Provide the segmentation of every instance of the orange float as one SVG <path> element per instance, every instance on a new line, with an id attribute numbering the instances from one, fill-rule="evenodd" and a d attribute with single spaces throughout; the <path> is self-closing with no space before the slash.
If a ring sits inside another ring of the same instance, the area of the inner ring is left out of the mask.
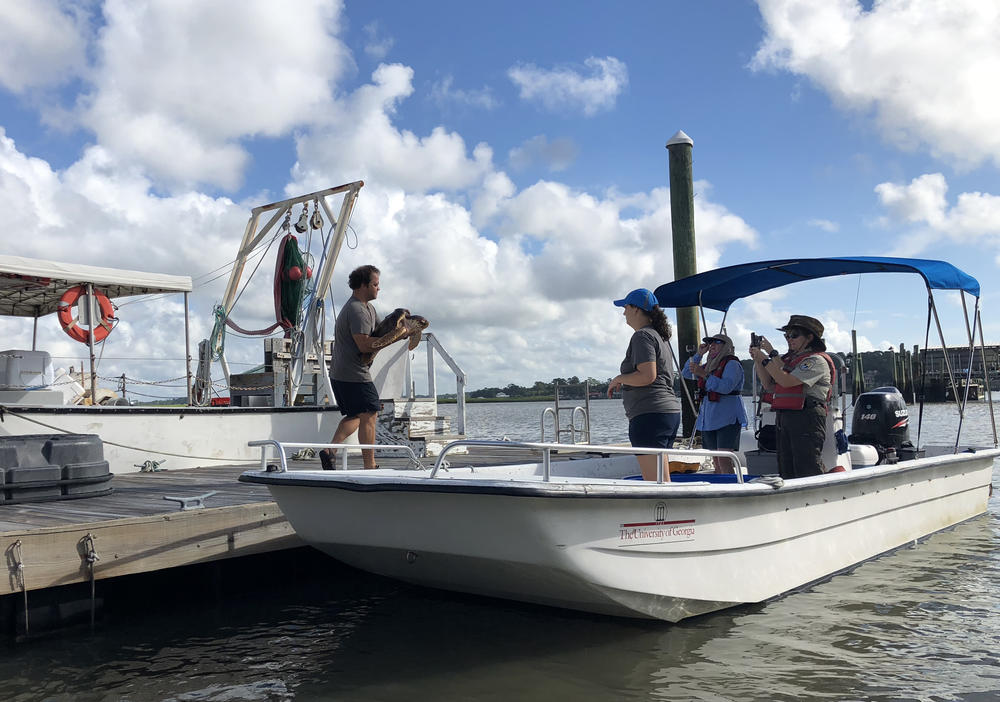
<path id="1" fill-rule="evenodd" d="M 114 309 L 110 300 L 106 295 L 95 289 L 93 293 L 98 305 L 100 320 L 98 325 L 89 329 L 85 329 L 78 324 L 78 318 L 73 316 L 73 309 L 81 296 L 85 295 L 87 291 L 86 286 L 79 285 L 70 289 L 59 299 L 57 314 L 62 328 L 71 338 L 82 343 L 88 343 L 91 334 L 95 343 L 103 341 L 113 329 Z"/>

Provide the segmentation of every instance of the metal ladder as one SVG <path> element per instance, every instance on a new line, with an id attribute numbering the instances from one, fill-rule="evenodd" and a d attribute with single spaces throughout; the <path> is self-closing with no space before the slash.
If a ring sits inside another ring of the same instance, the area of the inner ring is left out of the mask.
<path id="1" fill-rule="evenodd" d="M 574 444 L 581 443 L 590 444 L 590 400 L 589 381 L 582 384 L 584 388 L 584 406 L 577 405 L 565 406 L 561 404 L 560 385 L 555 383 L 554 406 L 543 409 L 540 422 L 540 442 L 545 443 L 545 424 L 546 416 L 551 415 L 553 419 L 555 439 L 555 443 L 568 443 L 562 440 L 565 435 L 569 435 L 569 443 Z M 566 411 L 571 413 L 567 427 L 563 428 L 561 418 Z M 581 425 L 577 427 L 577 417 L 578 413 L 582 419 Z M 582 438 L 582 442 L 577 441 L 578 432 Z"/>

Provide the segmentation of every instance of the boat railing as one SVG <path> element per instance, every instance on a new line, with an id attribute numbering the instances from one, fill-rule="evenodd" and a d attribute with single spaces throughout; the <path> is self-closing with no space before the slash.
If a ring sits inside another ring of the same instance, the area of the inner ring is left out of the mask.
<path id="1" fill-rule="evenodd" d="M 447 352 L 433 333 L 425 332 L 423 338 L 426 344 L 427 358 L 428 397 L 437 398 L 436 381 L 436 373 L 434 359 L 435 352 L 442 358 L 455 375 L 456 383 L 456 400 L 457 404 L 455 421 L 457 434 L 466 434 L 466 408 L 465 387 L 467 380 L 466 374 Z M 408 381 L 408 387 L 412 387 L 412 381 Z"/>
<path id="2" fill-rule="evenodd" d="M 575 444 L 571 445 L 555 443 L 496 441 L 488 440 L 462 439 L 448 443 L 441 451 L 427 478 L 433 479 L 439 470 L 446 464 L 445 457 L 452 449 L 462 446 L 468 447 L 473 446 L 508 449 L 518 448 L 542 451 L 543 480 L 548 483 L 551 478 L 551 451 L 567 451 L 567 447 L 571 446 L 573 452 L 600 453 L 604 454 L 655 455 L 657 459 L 657 483 L 669 482 L 669 471 L 664 472 L 665 462 L 669 463 L 669 455 L 676 455 L 701 458 L 708 457 L 722 457 L 731 460 L 738 483 L 743 483 L 743 466 L 739 457 L 735 452 L 699 449 L 672 449 Z"/>
<path id="3" fill-rule="evenodd" d="M 347 456 L 348 450 L 363 449 L 390 450 L 402 450 L 408 453 L 412 465 L 421 469 L 426 469 L 410 446 L 399 444 L 346 444 L 283 442 L 271 439 L 248 441 L 248 447 L 261 447 L 261 469 L 270 472 L 288 472 L 287 453 L 288 449 L 299 450 L 306 448 L 313 449 L 338 449 L 341 460 L 342 469 L 347 470 Z M 274 451 L 274 457 L 278 460 L 277 464 L 269 463 L 268 452 L 268 447 L 272 447 Z"/>

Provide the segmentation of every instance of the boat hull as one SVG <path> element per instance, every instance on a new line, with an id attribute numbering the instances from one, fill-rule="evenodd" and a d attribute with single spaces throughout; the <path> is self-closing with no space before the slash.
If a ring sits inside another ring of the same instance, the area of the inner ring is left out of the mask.
<path id="1" fill-rule="evenodd" d="M 674 621 L 736 605 L 765 601 L 842 571 L 864 561 L 985 512 L 996 450 L 985 450 L 787 482 L 777 490 L 766 485 L 655 485 L 624 480 L 562 481 L 438 479 L 263 473 L 244 474 L 243 480 L 266 483 L 297 533 L 308 543 L 342 561 L 365 570 L 421 585 L 607 614 Z"/>
<path id="2" fill-rule="evenodd" d="M 104 443 L 104 455 L 113 474 L 136 472 L 149 460 L 170 470 L 210 466 L 260 463 L 260 450 L 248 447 L 248 442 L 265 436 L 292 443 L 322 443 L 329 442 L 342 416 L 335 407 L 288 407 L 209 408 L 191 407 L 172 408 L 150 407 L 8 407 L 0 424 L 0 436 L 14 436 L 52 432 L 99 435 Z"/>

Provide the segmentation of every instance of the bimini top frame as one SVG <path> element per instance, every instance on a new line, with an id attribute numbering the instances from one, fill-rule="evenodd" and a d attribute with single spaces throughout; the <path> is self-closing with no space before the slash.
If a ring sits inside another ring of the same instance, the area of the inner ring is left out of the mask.
<path id="1" fill-rule="evenodd" d="M 654 292 L 661 306 L 674 308 L 699 306 L 726 312 L 735 300 L 778 287 L 807 280 L 844 275 L 866 273 L 916 273 L 922 276 L 928 289 L 962 290 L 979 299 L 980 289 L 978 281 L 949 263 L 935 260 L 880 257 L 840 257 L 836 258 L 814 258 L 782 259 L 742 264 L 712 270 L 659 286 Z"/>
<path id="2" fill-rule="evenodd" d="M 727 312 L 734 301 L 764 291 L 807 280 L 844 275 L 868 273 L 917 273 L 923 278 L 928 292 L 928 315 L 924 348 L 926 374 L 926 355 L 932 318 L 939 333 L 949 380 L 960 414 L 959 430 L 955 442 L 955 451 L 958 447 L 974 362 L 977 332 L 980 352 L 985 360 L 985 350 L 980 311 L 980 285 L 976 279 L 949 263 L 937 260 L 882 257 L 837 257 L 833 258 L 810 258 L 782 259 L 741 264 L 708 271 L 659 286 L 654 292 L 661 307 L 702 307 Z M 961 293 L 969 345 L 970 360 L 965 379 L 965 391 L 960 397 L 933 297 L 934 289 L 956 290 Z M 999 445 L 987 370 L 983 362 L 983 378 L 988 400 L 995 447 Z M 970 320 L 965 297 L 966 292 L 976 300 Z M 920 438 L 920 423 L 918 423 L 917 446 Z M 921 419 L 923 402 L 921 397 Z"/>

